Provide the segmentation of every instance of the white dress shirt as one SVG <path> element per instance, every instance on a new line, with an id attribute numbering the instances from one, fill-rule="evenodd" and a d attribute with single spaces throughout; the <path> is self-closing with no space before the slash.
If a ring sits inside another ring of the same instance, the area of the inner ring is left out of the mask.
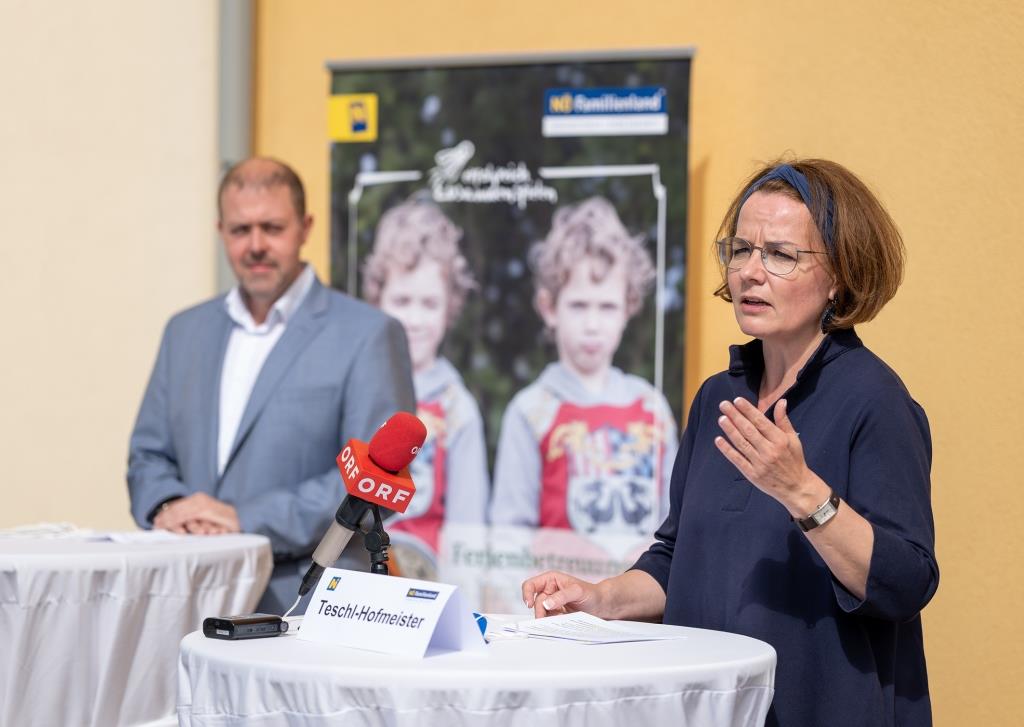
<path id="1" fill-rule="evenodd" d="M 225 297 L 225 307 L 234 324 L 225 354 L 221 375 L 219 406 L 218 456 L 218 475 L 223 473 L 244 412 L 253 388 L 266 359 L 284 332 L 288 322 L 297 310 L 313 285 L 315 275 L 311 266 L 306 265 L 302 272 L 272 307 L 263 323 L 257 325 L 244 303 L 237 285 Z"/>

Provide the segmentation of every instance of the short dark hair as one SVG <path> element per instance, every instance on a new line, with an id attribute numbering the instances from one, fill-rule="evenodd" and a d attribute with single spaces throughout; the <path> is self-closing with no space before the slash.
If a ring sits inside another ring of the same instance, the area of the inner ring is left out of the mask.
<path id="1" fill-rule="evenodd" d="M 731 203 L 719 227 L 717 239 L 735 235 L 740 210 L 750 188 L 766 174 L 779 165 L 787 164 L 805 176 L 810 187 L 814 208 L 810 212 L 820 235 L 829 199 L 832 207 L 831 244 L 826 244 L 828 267 L 837 287 L 835 311 L 826 331 L 850 328 L 859 323 L 870 321 L 895 294 L 902 280 L 906 253 L 901 235 L 894 221 L 878 199 L 860 179 L 840 164 L 822 159 L 789 159 L 781 158 L 759 167 L 745 182 Z M 758 187 L 756 191 L 782 194 L 803 203 L 798 191 L 781 179 L 772 179 Z M 727 281 L 727 268 L 720 264 L 722 282 L 713 294 L 731 302 Z"/>
<path id="2" fill-rule="evenodd" d="M 239 162 L 231 166 L 224 175 L 219 186 L 217 196 L 219 217 L 223 216 L 222 203 L 223 195 L 229 186 L 239 189 L 252 186 L 267 188 L 280 185 L 288 186 L 294 208 L 300 220 L 306 217 L 306 206 L 304 186 L 299 176 L 289 165 L 276 159 L 268 157 L 254 157 Z"/>

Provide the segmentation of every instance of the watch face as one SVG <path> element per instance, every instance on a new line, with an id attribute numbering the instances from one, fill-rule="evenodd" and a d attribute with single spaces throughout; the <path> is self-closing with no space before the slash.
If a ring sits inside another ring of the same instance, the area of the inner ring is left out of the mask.
<path id="1" fill-rule="evenodd" d="M 797 522 L 800 528 L 805 532 L 813 529 L 827 522 L 837 513 L 839 500 L 833 493 L 833 496 L 817 510 L 806 518 Z"/>
<path id="2" fill-rule="evenodd" d="M 816 524 L 820 525 L 826 522 L 836 514 L 837 508 L 829 501 L 825 506 L 811 516 Z"/>

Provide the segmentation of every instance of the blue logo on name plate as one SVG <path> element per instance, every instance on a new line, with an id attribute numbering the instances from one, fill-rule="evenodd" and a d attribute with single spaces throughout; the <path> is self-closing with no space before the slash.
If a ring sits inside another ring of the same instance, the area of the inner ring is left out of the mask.
<path id="1" fill-rule="evenodd" d="M 650 86 L 648 87 L 620 87 L 575 89 L 571 88 L 546 89 L 544 99 L 544 115 L 549 116 L 579 115 L 662 114 L 667 113 L 667 93 L 664 87 Z"/>
<path id="2" fill-rule="evenodd" d="M 407 592 L 407 597 L 431 600 L 435 600 L 440 593 L 437 591 L 427 590 L 415 588 L 409 588 Z"/>
<path id="3" fill-rule="evenodd" d="M 327 591 L 335 591 L 340 582 L 340 577 L 335 576 L 331 578 L 326 588 Z"/>

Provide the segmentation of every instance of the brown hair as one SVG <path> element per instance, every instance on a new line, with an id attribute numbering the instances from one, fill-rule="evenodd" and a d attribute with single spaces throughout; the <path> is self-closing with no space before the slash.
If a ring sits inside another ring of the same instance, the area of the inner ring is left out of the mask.
<path id="1" fill-rule="evenodd" d="M 787 164 L 805 176 L 810 186 L 813 208 L 809 211 L 821 238 L 829 199 L 832 205 L 831 244 L 826 244 L 828 267 L 838 289 L 832 320 L 826 326 L 826 332 L 850 328 L 856 324 L 870 321 L 895 294 L 901 282 L 905 263 L 905 248 L 898 228 L 881 203 L 861 180 L 844 167 L 834 162 L 820 159 L 779 159 L 763 166 L 748 178 L 730 205 L 719 227 L 718 238 L 735 235 L 739 212 L 748 190 L 764 175 L 779 165 Z M 758 187 L 757 191 L 783 194 L 802 203 L 799 193 L 785 181 L 773 179 Z M 726 267 L 720 263 L 722 282 L 714 294 L 728 301 L 732 300 L 728 290 Z"/>
<path id="2" fill-rule="evenodd" d="M 583 257 L 590 257 L 598 264 L 592 268 L 596 280 L 602 280 L 618 261 L 625 263 L 627 280 L 626 311 L 630 317 L 638 312 L 643 304 L 643 300 L 653 284 L 655 273 L 650 257 L 643 243 L 643 235 L 630 236 L 612 204 L 604 197 L 594 196 L 574 205 L 562 207 L 555 213 L 550 231 L 544 240 L 533 245 L 529 254 L 530 265 L 533 270 L 537 289 L 547 291 L 553 301 L 568 280 L 572 269 Z"/>
<path id="3" fill-rule="evenodd" d="M 462 232 L 431 200 L 416 197 L 391 208 L 382 215 L 377 225 L 373 250 L 363 265 L 363 297 L 372 304 L 378 305 L 389 272 L 395 269 L 406 271 L 414 269 L 424 256 L 440 264 L 447 285 L 449 299 L 447 318 L 449 325 L 457 318 L 468 294 L 476 285 L 466 259 L 458 250 Z"/>
<path id="4" fill-rule="evenodd" d="M 265 157 L 257 157 L 244 160 L 231 166 L 222 179 L 218 189 L 218 213 L 221 218 L 223 214 L 222 205 L 223 195 L 229 186 L 239 189 L 247 187 L 258 187 L 267 188 L 280 185 L 288 186 L 296 214 L 301 221 L 306 215 L 306 205 L 304 187 L 300 178 L 290 166 L 276 159 Z"/>

